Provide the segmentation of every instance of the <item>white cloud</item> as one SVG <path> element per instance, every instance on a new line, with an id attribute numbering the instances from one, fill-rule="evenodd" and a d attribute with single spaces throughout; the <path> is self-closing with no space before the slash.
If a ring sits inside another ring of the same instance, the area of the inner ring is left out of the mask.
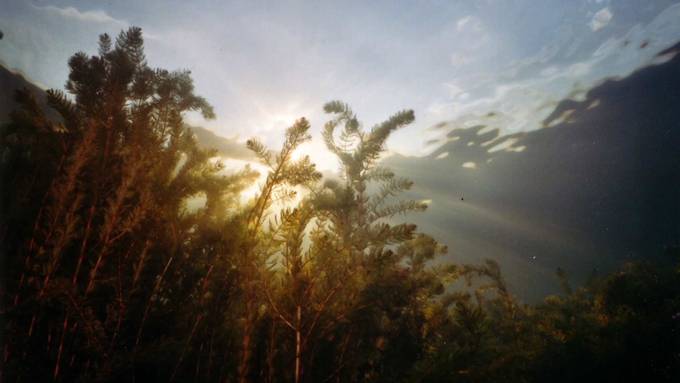
<path id="1" fill-rule="evenodd" d="M 467 24 L 472 20 L 472 16 L 465 16 L 457 21 L 456 26 L 458 31 L 462 31 Z"/>
<path id="2" fill-rule="evenodd" d="M 456 84 L 452 82 L 450 83 L 445 83 L 444 86 L 448 89 L 449 93 L 449 97 L 452 99 L 466 99 L 469 95 L 460 87 Z"/>
<path id="3" fill-rule="evenodd" d="M 605 7 L 594 14 L 593 18 L 591 19 L 590 26 L 593 31 L 597 31 L 607 26 L 612 19 L 613 15 L 609 8 L 610 7 Z"/>
<path id="4" fill-rule="evenodd" d="M 477 32 L 481 32 L 484 28 L 482 23 L 480 19 L 474 16 L 469 15 L 459 19 L 456 23 L 456 28 L 458 32 L 468 31 Z"/>
<path id="5" fill-rule="evenodd" d="M 62 8 L 49 5 L 47 6 L 33 6 L 37 9 L 46 12 L 58 15 L 62 17 L 78 20 L 84 22 L 108 24 L 113 24 L 123 26 L 129 25 L 126 21 L 117 19 L 111 16 L 106 12 L 101 10 L 81 11 L 73 7 L 68 7 Z"/>
<path id="6" fill-rule="evenodd" d="M 426 110 L 429 118 L 448 121 L 454 126 L 484 125 L 491 129 L 498 129 L 501 135 L 534 130 L 544 127 L 543 120 L 552 112 L 559 101 L 566 98 L 582 101 L 586 95 L 585 91 L 605 78 L 627 76 L 637 68 L 654 63 L 654 54 L 677 41 L 680 31 L 680 24 L 676 23 L 680 15 L 680 4 L 675 4 L 665 9 L 648 24 L 634 24 L 626 33 L 610 37 L 591 47 L 589 56 L 582 55 L 579 60 L 571 61 L 562 60 L 555 54 L 572 43 L 569 39 L 553 46 L 544 47 L 536 55 L 517 60 L 497 70 L 498 75 L 487 77 L 458 76 L 442 84 L 448 95 L 432 102 Z M 444 143 L 450 140 L 445 135 L 447 131 L 443 129 L 432 133 Z M 493 148 L 493 151 L 502 150 L 520 151 L 524 148 L 512 148 L 506 143 L 507 147 Z M 637 48 L 645 41 L 649 46 L 643 50 Z M 468 99 L 461 97 L 463 90 L 471 95 Z M 489 111 L 495 112 L 492 118 L 485 117 Z M 437 145 L 433 145 L 431 150 L 436 150 Z M 469 69 L 474 74 L 474 68 Z"/>
<path id="7" fill-rule="evenodd" d="M 492 153 L 497 152 L 503 150 L 510 150 L 511 148 L 518 140 L 517 138 L 509 138 L 504 140 L 488 150 L 489 153 Z"/>
<path id="8" fill-rule="evenodd" d="M 450 57 L 450 61 L 453 66 L 460 66 L 467 65 L 475 61 L 475 59 L 472 55 L 468 54 L 457 53 L 453 53 Z"/>

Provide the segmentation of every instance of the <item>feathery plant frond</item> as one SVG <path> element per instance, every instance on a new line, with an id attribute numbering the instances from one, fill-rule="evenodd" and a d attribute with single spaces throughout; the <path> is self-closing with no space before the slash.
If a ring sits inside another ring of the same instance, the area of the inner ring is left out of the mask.
<path id="1" fill-rule="evenodd" d="M 79 123 L 77 113 L 76 105 L 72 101 L 68 99 L 64 92 L 60 90 L 50 89 L 46 93 L 48 105 L 57 111 L 64 121 L 66 127 L 77 127 Z"/>
<path id="2" fill-rule="evenodd" d="M 447 250 L 446 246 L 440 244 L 431 237 L 425 234 L 418 234 L 415 237 L 399 246 L 396 252 L 403 259 L 407 259 L 409 266 L 416 269 L 423 269 L 428 261 L 432 260 L 437 256 L 446 254 Z"/>
<path id="3" fill-rule="evenodd" d="M 280 212 L 281 229 L 279 230 L 278 239 L 283 245 L 283 249 L 282 254 L 285 267 L 290 275 L 294 276 L 301 272 L 304 264 L 303 253 L 303 244 L 308 226 L 314 216 L 314 212 L 307 203 L 303 202 L 298 207 L 290 209 L 285 209 Z"/>
<path id="4" fill-rule="evenodd" d="M 392 171 L 377 165 L 377 161 L 385 149 L 385 143 L 390 134 L 399 128 L 414 121 L 413 111 L 401 111 L 367 132 L 363 131 L 354 113 L 348 105 L 339 101 L 331 101 L 324 106 L 324 111 L 335 116 L 325 126 L 324 139 L 329 150 L 339 158 L 343 169 L 344 181 L 343 187 L 328 182 L 325 186 L 326 192 L 318 194 L 317 205 L 325 210 L 336 226 L 352 226 L 339 230 L 348 233 L 353 232 L 352 247 L 359 243 L 360 249 L 372 242 L 368 235 L 385 236 L 385 227 L 381 223 L 375 231 L 370 228 L 379 220 L 414 211 L 423 211 L 427 204 L 409 200 L 388 204 L 389 200 L 411 187 L 412 182 L 404 178 L 396 177 Z M 388 234 L 394 237 L 404 238 L 400 233 L 406 235 L 408 231 L 403 231 L 401 227 L 398 232 Z M 368 193 L 368 183 L 375 183 L 378 192 Z M 345 125 L 339 136 L 340 144 L 336 139 L 336 127 Z M 386 240 L 378 240 L 381 244 Z"/>
<path id="5" fill-rule="evenodd" d="M 304 118 L 300 118 L 293 125 L 286 129 L 284 142 L 279 152 L 274 154 L 256 139 L 250 139 L 247 143 L 248 148 L 256 154 L 264 164 L 269 167 L 269 173 L 265 182 L 260 191 L 248 216 L 248 220 L 251 230 L 258 230 L 266 214 L 276 196 L 289 195 L 288 191 L 281 193 L 282 188 L 297 186 L 310 186 L 321 178 L 321 175 L 307 156 L 297 161 L 292 160 L 293 153 L 303 143 L 312 139 L 309 133 L 310 123 Z"/>
<path id="6" fill-rule="evenodd" d="M 397 244 L 411 239 L 416 229 L 416 225 L 412 224 L 406 224 L 390 225 L 381 221 L 371 226 L 368 233 L 369 235 L 369 243 L 375 246 L 379 246 Z"/>
<path id="7" fill-rule="evenodd" d="M 403 201 L 399 201 L 395 203 L 375 209 L 372 213 L 371 218 L 374 220 L 385 218 L 391 218 L 397 215 L 404 214 L 411 212 L 426 211 L 428 204 L 419 201 L 409 200 L 405 200 Z"/>
<path id="8" fill-rule="evenodd" d="M 370 132 L 367 136 L 361 148 L 361 153 L 364 161 L 371 163 L 379 158 L 380 154 L 384 151 L 384 144 L 390 134 L 396 130 L 413 122 L 415 118 L 413 110 L 403 110 L 392 116 L 386 121 L 372 128 Z"/>
<path id="9" fill-rule="evenodd" d="M 260 160 L 264 164 L 270 167 L 274 166 L 273 165 L 272 160 L 272 152 L 262 143 L 258 140 L 254 138 L 247 140 L 246 144 L 248 149 L 252 151 Z"/>
<path id="10" fill-rule="evenodd" d="M 144 52 L 144 40 L 142 34 L 142 29 L 138 27 L 133 27 L 120 32 L 116 40 L 116 49 L 123 51 L 135 66 L 143 66 L 146 64 L 146 60 Z M 109 36 L 105 34 L 100 37 L 100 50 L 104 50 L 107 54 L 111 44 Z"/>
<path id="11" fill-rule="evenodd" d="M 369 170 L 365 173 L 365 177 L 367 181 L 383 181 L 381 182 L 389 181 L 394 178 L 395 174 L 389 169 L 377 166 Z"/>
<path id="12" fill-rule="evenodd" d="M 378 192 L 370 197 L 368 205 L 369 209 L 374 213 L 391 197 L 396 196 L 402 192 L 408 190 L 413 186 L 413 182 L 405 178 L 395 178 L 391 175 L 390 177 L 382 179 L 382 183 L 380 184 Z"/>
<path id="13" fill-rule="evenodd" d="M 321 174 L 316 170 L 316 166 L 307 155 L 296 161 L 290 163 L 285 169 L 287 176 L 287 183 L 292 186 L 301 185 L 306 185 L 310 187 L 316 182 L 321 179 Z"/>

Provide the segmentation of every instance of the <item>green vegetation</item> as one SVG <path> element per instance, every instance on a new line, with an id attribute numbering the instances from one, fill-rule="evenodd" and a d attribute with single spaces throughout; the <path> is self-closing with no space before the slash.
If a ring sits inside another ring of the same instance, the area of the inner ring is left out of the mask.
<path id="1" fill-rule="evenodd" d="M 447 249 L 411 224 L 394 224 L 393 217 L 427 208 L 423 203 L 397 198 L 412 184 L 379 165 L 388 135 L 415 120 L 412 111 L 403 111 L 366 131 L 346 104 L 334 101 L 324 105 L 330 118 L 322 137 L 343 168 L 340 180 L 324 180 L 309 158 L 293 159 L 296 148 L 310 138 L 310 125 L 303 117 L 287 130 L 282 148 L 273 151 L 254 139 L 247 144 L 269 171 L 258 193 L 250 201 L 241 201 L 240 192 L 254 183 L 258 175 L 249 168 L 228 174 L 213 151 L 200 149 L 183 122 L 184 113 L 197 110 L 210 119 L 214 113 L 206 101 L 194 94 L 190 73 L 149 68 L 145 60 L 141 30 L 133 27 L 113 40 L 102 34 L 98 56 L 73 55 L 66 87 L 70 97 L 59 91 L 48 91 L 48 103 L 61 118 L 50 121 L 27 90 L 16 95 L 22 107 L 0 131 L 2 192 L 0 234 L 5 257 L 2 267 L 2 380 L 9 382 L 73 381 L 250 382 L 435 382 L 674 381 L 680 376 L 680 267 L 635 263 L 609 276 L 594 279 L 585 287 L 572 289 L 562 271 L 564 294 L 535 305 L 524 305 L 509 293 L 497 264 L 457 265 L 437 260 Z M 188 208 L 188 202 L 202 195 L 206 202 L 198 208 Z M 474 286 L 456 291 L 448 286 L 459 280 Z"/>

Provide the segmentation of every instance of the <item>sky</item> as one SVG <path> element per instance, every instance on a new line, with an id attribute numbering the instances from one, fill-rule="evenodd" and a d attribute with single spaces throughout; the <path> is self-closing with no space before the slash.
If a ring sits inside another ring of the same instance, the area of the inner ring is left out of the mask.
<path id="1" fill-rule="evenodd" d="M 76 1 L 38 0 L 3 0 L 0 22 L 4 37 L 0 42 L 0 61 L 43 87 L 62 88 L 67 76 L 67 58 L 77 51 L 95 54 L 98 33 L 115 34 L 131 25 L 144 28 L 147 58 L 152 67 L 192 70 L 198 94 L 207 98 L 215 107 L 218 119 L 204 122 L 199 116 L 188 116 L 191 123 L 209 128 L 218 135 L 243 141 L 254 136 L 273 146 L 281 142 L 283 129 L 303 115 L 311 120 L 315 139 L 304 150 L 311 153 L 322 169 L 334 168 L 336 162 L 323 149 L 319 133 L 325 119 L 321 105 L 336 98 L 349 103 L 369 128 L 400 109 L 414 109 L 417 122 L 398 132 L 388 141 L 389 150 L 408 155 L 424 155 L 437 148 L 427 145 L 441 136 L 433 126 L 444 121 L 455 121 L 463 126 L 475 125 L 477 117 L 492 111 L 500 115 L 496 127 L 505 133 L 538 129 L 556 102 L 567 96 L 575 97 L 606 77 L 623 76 L 652 61 L 653 54 L 680 38 L 680 6 L 677 1 L 653 0 L 574 0 L 342 1 L 246 1 L 98 0 Z"/>

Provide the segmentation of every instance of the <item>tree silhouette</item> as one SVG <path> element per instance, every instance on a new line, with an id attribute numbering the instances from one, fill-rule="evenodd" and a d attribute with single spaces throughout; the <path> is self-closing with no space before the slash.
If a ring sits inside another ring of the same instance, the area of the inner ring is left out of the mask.
<path id="1" fill-rule="evenodd" d="M 20 107 L 0 130 L 0 240 L 3 252 L 0 322 L 3 327 L 0 379 L 5 381 L 394 382 L 676 381 L 680 374 L 680 273 L 677 248 L 668 248 L 666 266 L 632 262 L 611 275 L 593 278 L 584 286 L 571 285 L 565 270 L 556 271 L 564 293 L 529 306 L 514 297 L 497 263 L 453 264 L 441 259 L 448 249 L 404 220 L 406 214 L 426 210 L 426 203 L 400 198 L 413 184 L 380 165 L 390 134 L 414 121 L 413 111 L 403 111 L 366 130 L 347 104 L 334 100 L 323 107 L 331 117 L 323 129 L 323 140 L 342 166 L 340 176 L 323 178 L 309 157 L 295 157 L 300 145 L 311 139 L 309 122 L 302 117 L 284 132 L 283 146 L 275 152 L 253 138 L 247 145 L 267 171 L 257 194 L 246 202 L 240 193 L 260 176 L 249 167 L 227 172 L 215 150 L 200 149 L 182 117 L 192 111 L 215 117 L 208 101 L 195 94 L 190 72 L 151 68 L 146 60 L 141 29 L 132 27 L 113 38 L 101 34 L 97 56 L 77 53 L 70 58 L 66 92 L 51 89 L 45 93 L 50 110 L 44 111 L 28 88 L 15 93 Z"/>

